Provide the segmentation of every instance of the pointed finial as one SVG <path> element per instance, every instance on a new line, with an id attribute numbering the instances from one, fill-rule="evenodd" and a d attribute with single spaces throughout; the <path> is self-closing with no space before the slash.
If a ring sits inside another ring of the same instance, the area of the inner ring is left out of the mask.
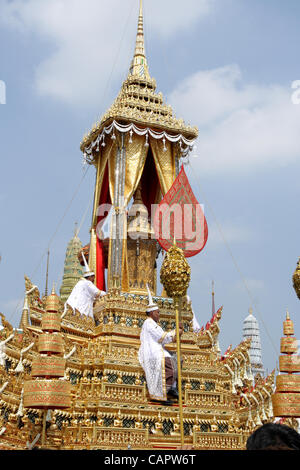
<path id="1" fill-rule="evenodd" d="M 75 222 L 74 237 L 77 237 L 78 235 L 78 222 Z"/>
<path id="2" fill-rule="evenodd" d="M 142 0 L 140 0 L 139 12 L 138 23 L 138 28 L 137 32 L 135 50 L 133 60 L 130 69 L 130 74 L 139 76 L 142 78 L 150 78 L 145 51 L 144 31 L 143 18 L 143 7 Z"/>
<path id="3" fill-rule="evenodd" d="M 286 312 L 286 320 L 290 320 L 290 315 L 288 309 Z"/>
<path id="4" fill-rule="evenodd" d="M 253 309 L 251 306 L 249 309 L 249 314 L 252 315 L 253 315 Z"/>
<path id="5" fill-rule="evenodd" d="M 55 288 L 55 282 L 53 282 L 52 288 L 51 295 L 56 295 Z"/>

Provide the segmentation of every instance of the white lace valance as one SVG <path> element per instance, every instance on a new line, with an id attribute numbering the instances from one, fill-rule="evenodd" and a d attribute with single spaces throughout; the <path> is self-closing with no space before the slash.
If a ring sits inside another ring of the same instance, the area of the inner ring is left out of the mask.
<path id="1" fill-rule="evenodd" d="M 160 132 L 155 131 L 149 128 L 144 128 L 142 129 L 138 127 L 133 123 L 126 125 L 122 125 L 115 121 L 114 121 L 108 126 L 103 128 L 102 132 L 97 137 L 89 146 L 85 148 L 84 157 L 84 163 L 90 162 L 93 150 L 99 151 L 100 145 L 105 147 L 105 139 L 106 135 L 112 134 L 111 138 L 114 139 L 116 138 L 115 133 L 114 134 L 115 129 L 123 133 L 128 133 L 129 131 L 130 137 L 129 143 L 133 142 L 131 141 L 133 133 L 141 136 L 145 136 L 145 145 L 148 145 L 148 139 L 150 135 L 153 138 L 158 140 L 162 139 L 164 141 L 168 140 L 173 143 L 178 142 L 180 146 L 181 150 L 181 156 L 186 156 L 192 150 L 195 143 L 196 139 L 189 139 L 185 138 L 182 134 L 171 135 L 164 131 Z"/>

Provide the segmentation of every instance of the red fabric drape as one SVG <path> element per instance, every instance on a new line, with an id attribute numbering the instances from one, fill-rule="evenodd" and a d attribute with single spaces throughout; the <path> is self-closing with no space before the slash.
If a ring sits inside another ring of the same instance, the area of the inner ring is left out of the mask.
<path id="1" fill-rule="evenodd" d="M 106 291 L 105 274 L 105 262 L 103 242 L 97 235 L 96 250 L 96 284 L 98 288 L 103 291 Z M 108 165 L 106 165 L 105 173 L 103 179 L 101 191 L 98 205 L 105 204 L 110 204 L 111 200 L 109 190 Z M 108 214 L 97 217 L 97 226 L 101 222 L 106 218 Z"/>
<path id="2" fill-rule="evenodd" d="M 151 149 L 150 147 L 146 160 L 141 180 L 142 196 L 143 204 L 147 207 L 149 218 L 151 214 L 151 205 L 156 203 L 156 199 L 157 193 L 160 187 L 154 160 Z"/>

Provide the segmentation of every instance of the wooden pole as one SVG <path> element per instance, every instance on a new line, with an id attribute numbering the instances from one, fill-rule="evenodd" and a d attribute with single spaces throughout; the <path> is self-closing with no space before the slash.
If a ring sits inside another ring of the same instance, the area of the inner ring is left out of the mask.
<path id="1" fill-rule="evenodd" d="M 178 387 L 179 403 L 179 419 L 180 427 L 181 445 L 183 448 L 184 444 L 184 434 L 183 415 L 182 392 L 182 388 L 181 365 L 181 350 L 180 343 L 179 326 L 180 318 L 179 303 L 179 299 L 175 297 L 174 301 L 176 320 L 176 332 L 177 354 L 177 371 L 178 375 L 177 380 Z"/>

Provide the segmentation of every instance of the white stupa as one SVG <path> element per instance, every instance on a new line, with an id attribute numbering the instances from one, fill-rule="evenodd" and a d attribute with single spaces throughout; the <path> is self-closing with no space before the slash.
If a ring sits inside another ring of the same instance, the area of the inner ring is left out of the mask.
<path id="1" fill-rule="evenodd" d="M 259 324 L 253 313 L 252 307 L 249 310 L 249 315 L 245 319 L 243 325 L 243 339 L 245 340 L 251 337 L 251 346 L 249 351 L 252 373 L 254 377 L 258 373 L 264 376 L 265 372 L 262 361 L 262 355 Z"/>

